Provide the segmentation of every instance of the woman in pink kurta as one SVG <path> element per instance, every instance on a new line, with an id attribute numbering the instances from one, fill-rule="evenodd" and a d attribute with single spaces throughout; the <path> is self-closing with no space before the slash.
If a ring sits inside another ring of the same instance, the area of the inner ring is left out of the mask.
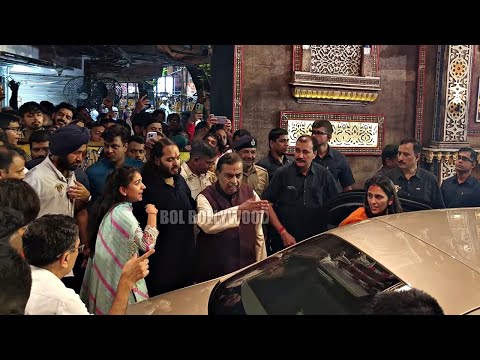
<path id="1" fill-rule="evenodd" d="M 92 212 L 92 222 L 90 239 L 95 238 L 89 249 L 94 250 L 94 256 L 89 258 L 80 294 L 82 299 L 86 304 L 90 313 L 101 314 L 107 313 L 113 302 L 123 266 L 134 254 L 138 254 L 138 250 L 147 251 L 155 246 L 158 233 L 156 226 L 156 218 L 157 210 L 154 205 L 147 205 L 146 210 L 148 217 L 147 224 L 143 232 L 132 212 L 132 202 L 141 200 L 143 191 L 146 187 L 142 182 L 141 176 L 137 169 L 128 167 L 120 167 L 112 172 L 108 177 L 105 192 L 95 203 Z M 134 303 L 148 298 L 148 293 L 144 278 L 135 284 L 136 285 L 130 294 L 129 303 Z M 101 219 L 100 225 L 97 220 Z"/>

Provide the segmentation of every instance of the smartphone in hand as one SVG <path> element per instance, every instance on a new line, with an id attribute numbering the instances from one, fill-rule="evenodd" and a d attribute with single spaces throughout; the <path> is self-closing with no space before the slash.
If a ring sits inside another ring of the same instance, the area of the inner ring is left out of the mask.
<path id="1" fill-rule="evenodd" d="M 152 139 L 156 140 L 157 138 L 157 132 L 148 132 L 146 138 L 147 143 L 150 139 Z"/>

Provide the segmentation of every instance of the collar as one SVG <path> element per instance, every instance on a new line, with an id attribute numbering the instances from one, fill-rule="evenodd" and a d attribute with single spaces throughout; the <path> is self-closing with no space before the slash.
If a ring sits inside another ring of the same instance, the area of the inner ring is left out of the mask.
<path id="1" fill-rule="evenodd" d="M 298 166 L 297 166 L 295 161 L 292 162 L 292 167 L 294 167 L 297 175 L 299 175 L 303 176 L 303 174 L 300 170 Z M 312 173 L 312 174 L 316 174 L 316 171 L 313 160 L 307 173 L 307 174 Z"/>
<path id="2" fill-rule="evenodd" d="M 219 181 L 217 180 L 214 185 L 217 192 L 226 199 L 230 202 L 231 202 L 233 197 L 236 194 L 229 195 L 231 194 L 227 194 L 224 192 L 219 184 Z M 238 194 L 238 189 L 237 192 Z"/>
<path id="3" fill-rule="evenodd" d="M 335 158 L 333 150 L 329 145 L 328 143 L 327 145 L 327 152 L 325 156 L 323 158 L 321 157 L 320 156 L 319 152 L 317 153 L 317 157 L 321 160 L 326 159 L 328 157 Z"/>
<path id="4" fill-rule="evenodd" d="M 64 176 L 56 167 L 53 163 L 50 158 L 50 156 L 47 156 L 42 163 L 45 163 L 45 166 L 49 168 L 55 173 L 59 180 L 66 182 L 68 182 L 68 181 Z M 70 178 L 72 174 L 72 171 L 68 171 L 68 177 Z"/>
<path id="5" fill-rule="evenodd" d="M 279 162 L 271 153 L 271 151 L 268 152 L 268 157 L 272 163 L 275 163 L 284 165 L 288 163 L 289 163 L 289 160 L 286 154 L 285 156 L 284 154 L 283 158 L 283 162 Z"/>
<path id="6" fill-rule="evenodd" d="M 472 175 L 470 174 L 468 178 L 462 183 L 466 184 L 465 183 L 469 185 L 472 185 L 474 183 L 474 179 Z M 454 181 L 458 184 L 459 184 L 458 180 L 458 176 L 456 174 L 454 177 Z"/>
<path id="7" fill-rule="evenodd" d="M 393 169 L 395 179 L 397 179 L 397 180 L 401 178 L 406 179 L 402 170 L 398 167 L 397 167 Z M 423 177 L 423 174 L 421 170 L 421 168 L 417 167 L 417 169 L 415 173 L 411 178 L 416 177 L 420 179 L 424 178 Z"/>
<path id="8" fill-rule="evenodd" d="M 199 176 L 198 176 L 194 173 L 192 171 L 188 165 L 187 162 L 183 162 L 181 165 L 181 169 L 185 172 L 186 176 L 188 179 L 197 178 L 203 178 L 207 175 L 206 174 L 202 174 Z"/>
<path id="9" fill-rule="evenodd" d="M 257 173 L 257 167 L 254 163 L 253 168 L 253 170 L 248 174 L 244 172 L 243 171 L 243 175 L 247 177 L 255 173 Z"/>

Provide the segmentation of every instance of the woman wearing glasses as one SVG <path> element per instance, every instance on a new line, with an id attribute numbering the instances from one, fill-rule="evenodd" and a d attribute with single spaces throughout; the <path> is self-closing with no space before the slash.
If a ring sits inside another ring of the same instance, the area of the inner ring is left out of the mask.
<path id="1" fill-rule="evenodd" d="M 366 193 L 364 206 L 359 208 L 350 214 L 346 219 L 341 222 L 339 226 L 351 224 L 365 220 L 373 217 L 390 214 L 399 213 L 403 211 L 393 183 L 390 179 L 383 175 L 377 175 L 367 181 L 365 185 Z"/>
<path id="2" fill-rule="evenodd" d="M 146 187 L 142 182 L 142 177 L 136 168 L 124 166 L 114 170 L 108 176 L 104 192 L 93 205 L 89 230 L 90 249 L 93 253 L 89 258 L 80 294 L 91 313 L 100 314 L 107 313 L 113 302 L 123 266 L 134 254 L 138 254 L 138 250 L 147 251 L 154 248 L 158 234 L 156 226 L 157 210 L 154 205 L 148 204 L 145 209 L 148 215 L 147 224 L 143 232 L 132 212 L 132 202 L 141 201 L 143 192 Z M 138 281 L 129 296 L 129 304 L 148 299 L 148 293 L 144 279 Z"/>

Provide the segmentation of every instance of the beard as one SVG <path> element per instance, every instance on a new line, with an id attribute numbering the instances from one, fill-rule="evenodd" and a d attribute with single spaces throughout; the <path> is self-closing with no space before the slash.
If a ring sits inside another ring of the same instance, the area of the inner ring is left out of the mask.
<path id="1" fill-rule="evenodd" d="M 59 155 L 57 164 L 59 168 L 59 170 L 64 171 L 73 171 L 77 168 L 79 164 L 75 163 L 74 164 L 70 164 L 66 156 L 60 156 Z"/>
<path id="2" fill-rule="evenodd" d="M 179 168 L 178 166 L 172 169 L 176 169 L 176 171 L 174 174 L 170 169 L 172 168 L 168 168 L 166 167 L 162 164 L 158 165 L 158 171 L 160 175 L 164 178 L 169 178 L 180 173 Z"/>

